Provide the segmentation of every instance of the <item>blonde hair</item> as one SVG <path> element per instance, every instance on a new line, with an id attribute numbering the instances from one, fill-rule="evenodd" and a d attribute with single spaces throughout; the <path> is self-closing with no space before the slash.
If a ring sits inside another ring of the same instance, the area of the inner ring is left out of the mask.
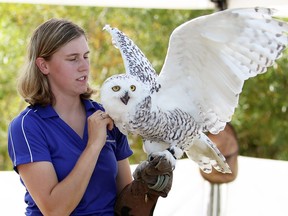
<path id="1" fill-rule="evenodd" d="M 55 103 L 55 99 L 50 87 L 48 80 L 46 75 L 42 73 L 36 64 L 36 60 L 39 56 L 46 60 L 50 60 L 51 56 L 56 52 L 63 46 L 72 40 L 77 38 L 83 35 L 86 37 L 84 30 L 75 24 L 67 20 L 61 19 L 51 19 L 38 26 L 33 33 L 28 47 L 27 63 L 24 67 L 22 72 L 19 77 L 18 82 L 18 91 L 20 95 L 24 98 L 26 102 L 32 105 L 38 104 L 44 106 Z M 93 90 L 88 86 L 86 93 L 81 94 L 81 98 L 85 99 L 89 99 L 93 93 Z"/>

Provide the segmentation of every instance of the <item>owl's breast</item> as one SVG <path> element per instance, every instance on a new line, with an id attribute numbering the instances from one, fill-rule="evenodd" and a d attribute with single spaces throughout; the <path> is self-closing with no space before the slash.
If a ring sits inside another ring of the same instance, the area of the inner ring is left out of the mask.
<path id="1" fill-rule="evenodd" d="M 153 111 L 147 106 L 142 106 L 142 109 L 137 109 L 133 118 L 129 123 L 129 130 L 136 134 L 137 134 L 148 140 L 151 140 L 159 142 L 163 142 L 171 144 L 175 142 L 186 147 L 187 143 L 192 143 L 193 139 L 200 131 L 200 127 L 191 115 L 178 109 L 173 110 L 169 111 L 163 111 L 159 109 L 154 109 Z"/>

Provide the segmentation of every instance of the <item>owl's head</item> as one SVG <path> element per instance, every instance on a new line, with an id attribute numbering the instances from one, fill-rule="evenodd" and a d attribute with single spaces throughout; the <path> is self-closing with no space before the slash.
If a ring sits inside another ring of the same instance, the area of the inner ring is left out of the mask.
<path id="1" fill-rule="evenodd" d="M 134 111 L 136 107 L 136 105 L 149 95 L 149 88 L 142 82 L 136 78 L 127 74 L 116 75 L 112 76 L 106 80 L 103 84 L 101 88 L 101 92 L 100 96 L 101 98 L 101 102 L 105 109 L 108 114 L 115 120 L 121 118 L 126 113 L 130 113 Z"/>

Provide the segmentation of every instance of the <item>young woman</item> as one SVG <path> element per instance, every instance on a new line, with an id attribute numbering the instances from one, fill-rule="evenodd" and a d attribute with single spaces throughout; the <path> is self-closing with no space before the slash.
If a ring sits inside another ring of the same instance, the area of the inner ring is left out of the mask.
<path id="1" fill-rule="evenodd" d="M 89 50 L 85 33 L 80 27 L 69 21 L 60 19 L 51 19 L 39 26 L 33 33 L 28 50 L 28 61 L 26 67 L 20 77 L 18 89 L 20 94 L 30 105 L 11 122 L 9 129 L 8 149 L 15 169 L 19 174 L 23 183 L 27 190 L 24 200 L 27 204 L 26 215 L 114 215 L 114 207 L 117 194 L 132 180 L 128 158 L 132 153 L 125 136 L 121 134 L 99 104 L 89 99 L 93 91 L 88 85 L 89 69 Z"/>

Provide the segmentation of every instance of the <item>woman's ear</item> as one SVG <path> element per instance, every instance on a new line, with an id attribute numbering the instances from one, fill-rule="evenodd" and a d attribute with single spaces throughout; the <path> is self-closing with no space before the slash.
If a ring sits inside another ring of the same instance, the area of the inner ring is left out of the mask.
<path id="1" fill-rule="evenodd" d="M 35 60 L 37 61 L 35 62 L 40 71 L 44 74 L 47 75 L 49 74 L 48 66 L 46 61 L 43 57 L 39 57 Z"/>

